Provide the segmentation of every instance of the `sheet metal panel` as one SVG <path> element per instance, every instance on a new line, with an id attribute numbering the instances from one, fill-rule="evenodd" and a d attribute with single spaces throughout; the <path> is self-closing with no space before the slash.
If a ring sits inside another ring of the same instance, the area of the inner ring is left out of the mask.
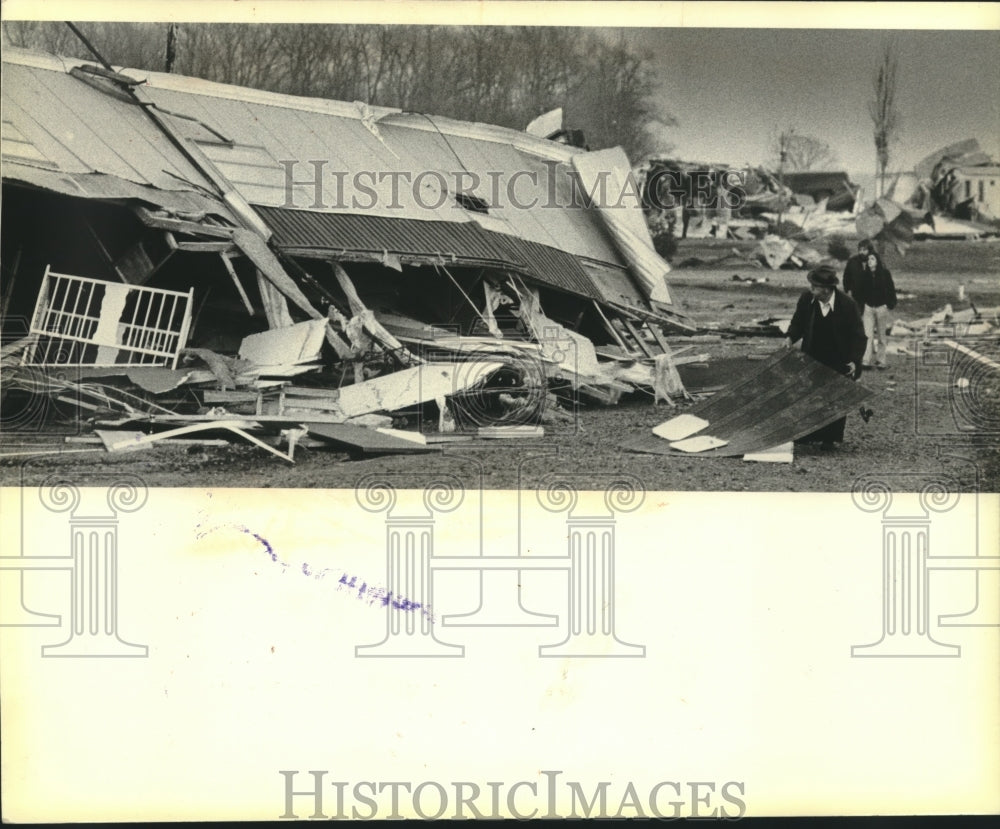
<path id="1" fill-rule="evenodd" d="M 425 177 L 420 197 L 414 197 L 409 183 L 403 177 L 394 198 L 389 177 L 381 185 L 368 179 L 363 184 L 379 192 L 375 205 L 352 182 L 356 174 L 408 177 L 410 183 L 423 172 L 442 175 L 447 188 L 455 190 L 455 173 L 468 171 L 479 176 L 481 186 L 468 189 L 488 203 L 494 201 L 488 174 L 496 174 L 501 182 L 499 203 L 483 221 L 490 229 L 617 266 L 625 263 L 595 210 L 572 206 L 567 164 L 557 176 L 557 199 L 550 198 L 551 168 L 539 157 L 514 147 L 515 132 L 464 123 L 456 133 L 455 122 L 435 116 L 430 119 L 415 113 L 391 113 L 375 124 L 382 141 L 363 125 L 358 108 L 340 102 L 313 101 L 309 107 L 297 98 L 262 94 L 259 101 L 248 90 L 212 85 L 211 96 L 204 82 L 174 80 L 170 89 L 159 88 L 155 76 L 143 90 L 162 107 L 196 117 L 242 146 L 261 146 L 276 163 L 273 167 L 242 168 L 236 184 L 248 202 L 269 207 L 290 207 L 284 192 L 274 184 L 286 173 L 280 162 L 291 162 L 294 179 L 312 181 L 315 161 L 322 164 L 324 192 L 318 205 L 311 184 L 293 186 L 292 207 L 386 217 L 461 223 L 479 219 L 477 215 L 456 207 L 453 196 L 439 200 L 436 176 Z M 519 172 L 518 199 L 537 203 L 531 208 L 518 208 L 506 198 L 507 183 Z M 177 120 L 177 126 L 191 135 L 205 137 L 196 124 Z M 334 174 L 346 174 L 342 194 L 335 193 Z M 219 147 L 212 159 L 224 163 L 226 150 Z M 481 128 L 484 139 L 467 134 Z M 498 140 L 506 133 L 512 133 L 509 141 Z M 535 187 L 525 172 L 539 182 Z"/>
<path id="2" fill-rule="evenodd" d="M 400 136 L 378 125 L 381 140 L 360 122 L 360 110 L 347 104 L 352 116 L 218 97 L 210 97 L 178 89 L 145 88 L 145 92 L 163 108 L 194 117 L 236 143 L 231 149 L 219 143 L 212 147 L 212 157 L 222 170 L 236 171 L 235 186 L 250 203 L 265 206 L 350 212 L 371 215 L 462 222 L 470 219 L 452 200 L 441 199 L 435 191 L 414 198 L 411 187 L 400 177 L 408 176 L 411 182 L 422 170 L 443 170 L 440 152 L 434 164 L 413 151 L 408 134 Z M 175 127 L 195 140 L 204 141 L 212 135 L 197 123 L 174 118 Z M 257 147 L 259 165 L 249 166 L 241 161 L 248 147 Z M 321 172 L 319 189 L 314 184 L 317 169 Z M 192 83 L 192 89 L 202 88 L 200 83 Z"/>
<path id="3" fill-rule="evenodd" d="M 16 130 L 16 134 L 59 170 L 72 173 L 100 172 L 133 182 L 169 190 L 196 189 L 184 184 L 185 179 L 205 187 L 209 184 L 159 130 L 141 108 L 116 99 L 59 70 L 20 65 L 4 61 L 2 94 L 4 116 Z"/>
<path id="4" fill-rule="evenodd" d="M 683 412 L 708 421 L 709 425 L 696 434 L 713 436 L 728 441 L 728 445 L 700 453 L 686 453 L 670 448 L 670 442 L 647 431 L 624 442 L 623 449 L 638 452 L 689 457 L 731 457 L 764 450 L 802 437 L 856 410 L 873 392 L 860 383 L 853 381 L 796 350 L 781 350 L 762 363 L 755 372 Z"/>
<path id="5" fill-rule="evenodd" d="M 667 304 L 671 302 L 665 279 L 669 266 L 655 250 L 638 201 L 638 192 L 629 167 L 628 160 L 621 147 L 574 156 L 572 163 L 588 193 L 593 195 L 597 211 L 617 245 L 618 250 L 622 252 L 645 295 L 652 300 Z"/>
<path id="6" fill-rule="evenodd" d="M 584 269 L 607 301 L 634 308 L 646 309 L 647 305 L 635 284 L 624 267 L 615 267 L 601 263 L 585 260 L 581 260 Z"/>
<path id="7" fill-rule="evenodd" d="M 3 177 L 5 182 L 20 183 L 73 197 L 90 198 L 106 200 L 128 200 L 139 201 L 155 207 L 190 213 L 209 213 L 236 224 L 235 217 L 219 202 L 208 198 L 200 193 L 180 190 L 167 190 L 146 186 L 115 177 L 96 173 L 86 174 L 70 174 L 4 160 Z"/>

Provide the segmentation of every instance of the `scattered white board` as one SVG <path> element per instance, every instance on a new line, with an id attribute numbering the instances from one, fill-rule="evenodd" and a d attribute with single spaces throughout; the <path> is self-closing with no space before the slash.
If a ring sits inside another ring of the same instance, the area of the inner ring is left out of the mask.
<path id="1" fill-rule="evenodd" d="M 776 463 L 792 463 L 794 459 L 794 449 L 793 442 L 786 442 L 786 443 L 755 453 L 750 453 L 743 456 L 744 461 Z"/>
<path id="2" fill-rule="evenodd" d="M 700 431 L 709 425 L 708 421 L 690 414 L 680 414 L 654 427 L 652 431 L 655 435 L 670 441 L 680 441 Z"/>

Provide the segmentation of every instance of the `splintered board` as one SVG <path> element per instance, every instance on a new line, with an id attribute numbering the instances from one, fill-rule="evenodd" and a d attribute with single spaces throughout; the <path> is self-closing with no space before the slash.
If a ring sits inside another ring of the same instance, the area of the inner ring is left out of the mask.
<path id="1" fill-rule="evenodd" d="M 472 387 L 503 366 L 502 362 L 487 361 L 450 364 L 427 364 L 397 372 L 360 383 L 342 387 L 339 391 L 338 405 L 346 417 L 382 411 L 389 412 L 441 398 Z"/>

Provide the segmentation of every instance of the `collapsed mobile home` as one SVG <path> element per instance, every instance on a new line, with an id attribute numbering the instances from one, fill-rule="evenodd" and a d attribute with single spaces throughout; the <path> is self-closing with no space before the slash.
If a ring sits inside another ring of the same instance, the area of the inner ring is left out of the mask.
<path id="1" fill-rule="evenodd" d="M 655 358 L 669 352 L 663 333 L 687 327 L 674 309 L 665 279 L 669 266 L 654 251 L 638 200 L 628 198 L 629 163 L 621 149 L 593 152 L 509 129 L 348 102 L 305 98 L 7 48 L 3 57 L 3 315 L 9 344 L 13 324 L 24 329 L 17 354 L 5 347 L 7 380 L 20 368 L 77 367 L 88 377 L 122 377 L 149 392 L 193 384 L 203 409 L 244 387 L 259 396 L 300 376 L 300 385 L 340 389 L 437 362 L 483 362 L 506 368 L 508 385 L 531 385 L 530 365 L 538 366 L 543 385 L 565 388 L 587 401 L 615 402 L 621 394 L 653 382 Z M 457 392 L 497 373 L 484 369 L 449 389 Z"/>

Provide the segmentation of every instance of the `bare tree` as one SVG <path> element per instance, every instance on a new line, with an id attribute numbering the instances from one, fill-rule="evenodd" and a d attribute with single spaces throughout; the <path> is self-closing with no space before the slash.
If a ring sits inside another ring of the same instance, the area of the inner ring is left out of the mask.
<path id="1" fill-rule="evenodd" d="M 885 179 L 890 157 L 890 146 L 897 138 L 901 119 L 896 103 L 898 80 L 898 50 L 894 41 L 889 40 L 884 43 L 879 61 L 872 78 L 873 96 L 869 103 L 869 112 L 874 128 L 874 140 L 876 152 L 876 196 L 881 197 L 885 189 Z"/>
<path id="2" fill-rule="evenodd" d="M 565 110 L 568 124 L 584 130 L 588 145 L 595 149 L 621 145 L 630 158 L 641 158 L 651 150 L 651 137 L 647 128 L 655 116 L 662 122 L 669 117 L 662 113 L 654 113 L 650 101 L 653 85 L 653 78 L 648 60 L 632 52 L 624 39 L 612 44 L 591 36 L 582 41 L 583 66 L 578 86 L 569 93 Z"/>
<path id="3" fill-rule="evenodd" d="M 836 162 L 836 156 L 827 143 L 813 136 L 797 134 L 792 127 L 781 132 L 774 142 L 773 150 L 780 167 L 783 171 L 792 172 L 828 168 Z"/>
<path id="4" fill-rule="evenodd" d="M 39 50 L 70 57 L 93 59 L 90 54 L 79 40 L 63 22 L 26 21 L 10 21 L 2 24 L 11 44 L 17 47 Z"/>

